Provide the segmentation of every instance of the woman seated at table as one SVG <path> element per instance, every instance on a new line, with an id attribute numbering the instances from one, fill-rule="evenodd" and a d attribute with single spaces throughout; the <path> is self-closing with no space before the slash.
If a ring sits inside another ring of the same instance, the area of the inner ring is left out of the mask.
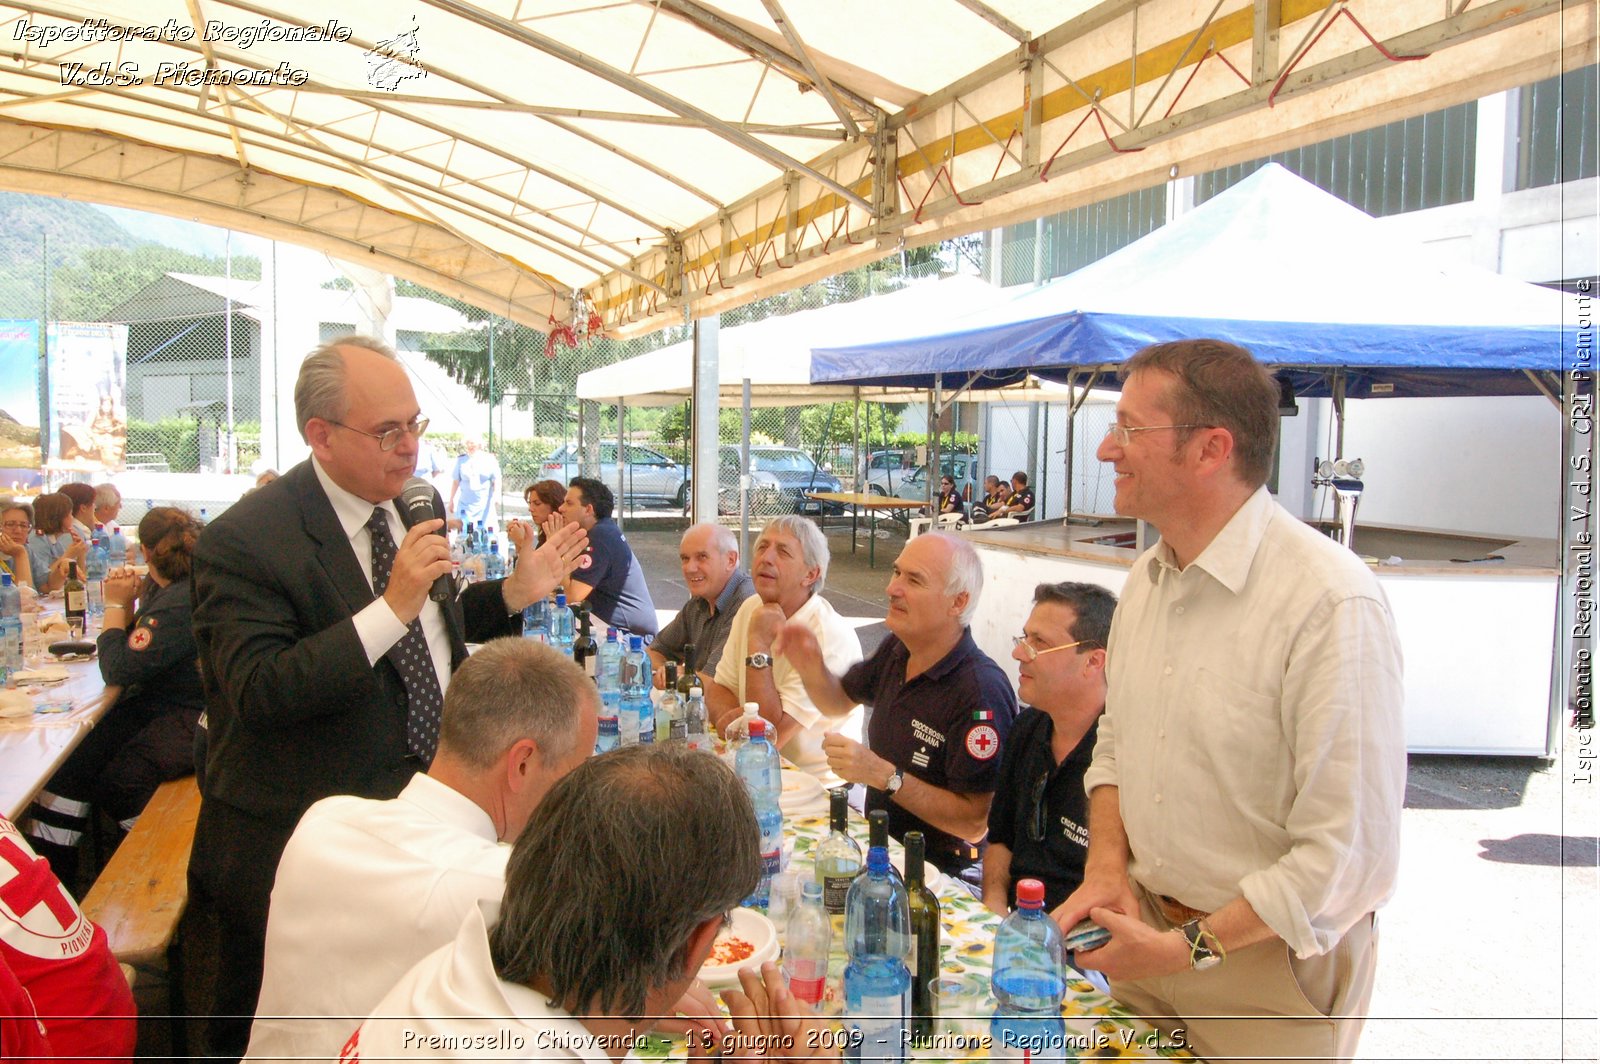
<path id="1" fill-rule="evenodd" d="M 77 845 L 95 806 L 101 807 L 127 832 L 161 783 L 194 773 L 195 727 L 204 704 L 191 621 L 190 580 L 192 553 L 201 528 L 194 516 L 174 507 L 157 507 L 146 514 L 137 527 L 150 572 L 142 587 L 132 568 L 115 569 L 105 580 L 105 625 L 98 639 L 100 672 L 115 703 L 36 798 L 24 829 L 37 850 L 49 858 L 59 878 L 72 884 L 77 873 Z"/>
<path id="2" fill-rule="evenodd" d="M 566 489 L 558 480 L 544 479 L 529 484 L 523 495 L 529 508 L 531 521 L 537 532 L 537 545 L 542 546 L 547 538 L 543 527 L 551 514 L 560 510 L 564 502 Z"/>
<path id="3" fill-rule="evenodd" d="M 26 543 L 34 585 L 40 593 L 59 590 L 67 578 L 70 561 L 78 561 L 79 575 L 83 576 L 87 545 L 72 530 L 73 501 L 67 496 L 57 492 L 39 495 L 33 503 L 33 532 Z"/>
<path id="4" fill-rule="evenodd" d="M 0 572 L 12 574 L 14 584 L 33 586 L 33 580 L 28 545 L 33 522 L 33 509 L 28 503 L 8 502 L 0 510 Z"/>
<path id="5" fill-rule="evenodd" d="M 937 514 L 941 516 L 949 514 L 956 514 L 965 517 L 966 513 L 965 503 L 956 487 L 952 477 L 947 475 L 941 477 L 940 490 L 937 501 Z"/>

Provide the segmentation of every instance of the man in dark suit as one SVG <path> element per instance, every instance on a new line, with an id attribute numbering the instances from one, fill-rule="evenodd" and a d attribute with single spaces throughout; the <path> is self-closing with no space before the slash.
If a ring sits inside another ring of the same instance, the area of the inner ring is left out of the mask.
<path id="1" fill-rule="evenodd" d="M 313 457 L 232 506 L 208 526 L 197 545 L 194 570 L 195 628 L 207 690 L 210 739 L 204 795 L 190 867 L 191 891 L 216 918 L 219 942 L 209 1050 L 225 1057 L 243 1054 L 259 991 L 266 920 L 277 861 L 301 814 L 315 801 L 335 793 L 390 799 L 433 758 L 444 687 L 466 655 L 466 643 L 520 632 L 520 609 L 558 584 L 586 543 L 580 529 L 552 529 L 546 546 L 535 552 L 525 526 L 511 532 L 522 561 L 509 579 L 471 586 L 459 600 L 432 601 L 429 587 L 452 569 L 439 518 L 407 527 L 394 503 L 413 470 L 425 425 L 407 374 L 390 350 L 377 341 L 352 336 L 321 347 L 303 362 L 295 390 L 297 423 Z"/>

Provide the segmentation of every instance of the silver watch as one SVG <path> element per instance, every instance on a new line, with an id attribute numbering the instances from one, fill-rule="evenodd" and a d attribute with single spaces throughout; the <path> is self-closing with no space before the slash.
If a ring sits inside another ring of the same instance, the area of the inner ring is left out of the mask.
<path id="1" fill-rule="evenodd" d="M 773 661 L 772 655 L 765 653 L 755 653 L 746 658 L 745 664 L 750 667 L 760 669 L 771 668 Z"/>
<path id="2" fill-rule="evenodd" d="M 884 790 L 887 795 L 895 795 L 904 783 L 904 773 L 897 768 L 889 778 L 885 786 Z"/>

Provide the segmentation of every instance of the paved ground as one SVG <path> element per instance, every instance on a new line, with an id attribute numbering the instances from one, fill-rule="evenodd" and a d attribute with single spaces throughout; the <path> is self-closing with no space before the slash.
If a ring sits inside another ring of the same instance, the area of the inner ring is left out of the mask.
<path id="1" fill-rule="evenodd" d="M 1402 873 L 1397 895 L 1381 914 L 1381 956 L 1372 1014 L 1361 1047 L 1361 1059 L 1377 1061 L 1594 1060 L 1600 1052 L 1600 982 L 1595 976 L 1600 945 L 1600 888 L 1596 870 L 1600 798 L 1594 781 L 1596 740 L 1569 730 L 1563 759 L 1551 767 L 1536 759 L 1412 756 L 1403 826 Z M 865 539 L 852 557 L 847 525 L 828 530 L 833 557 L 825 593 L 842 615 L 881 620 L 889 563 L 904 542 L 899 536 L 878 541 L 878 569 L 868 570 Z M 635 527 L 627 536 L 644 566 L 658 608 L 677 608 L 687 596 L 676 561 L 677 531 Z M 867 652 L 885 635 L 881 622 L 858 628 Z"/>

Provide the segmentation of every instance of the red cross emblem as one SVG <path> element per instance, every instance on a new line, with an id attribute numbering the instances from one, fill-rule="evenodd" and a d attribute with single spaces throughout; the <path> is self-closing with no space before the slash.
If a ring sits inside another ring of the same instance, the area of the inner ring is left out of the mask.
<path id="1" fill-rule="evenodd" d="M 971 756 L 979 760 L 989 760 L 999 751 L 999 738 L 994 728 L 985 723 L 971 729 L 967 734 L 965 741 L 966 749 Z"/>
<path id="2" fill-rule="evenodd" d="M 59 959 L 82 951 L 70 947 L 85 923 L 80 911 L 53 874 L 47 861 L 34 855 L 9 832 L 0 833 L 0 937 L 24 954 L 43 959 Z"/>

